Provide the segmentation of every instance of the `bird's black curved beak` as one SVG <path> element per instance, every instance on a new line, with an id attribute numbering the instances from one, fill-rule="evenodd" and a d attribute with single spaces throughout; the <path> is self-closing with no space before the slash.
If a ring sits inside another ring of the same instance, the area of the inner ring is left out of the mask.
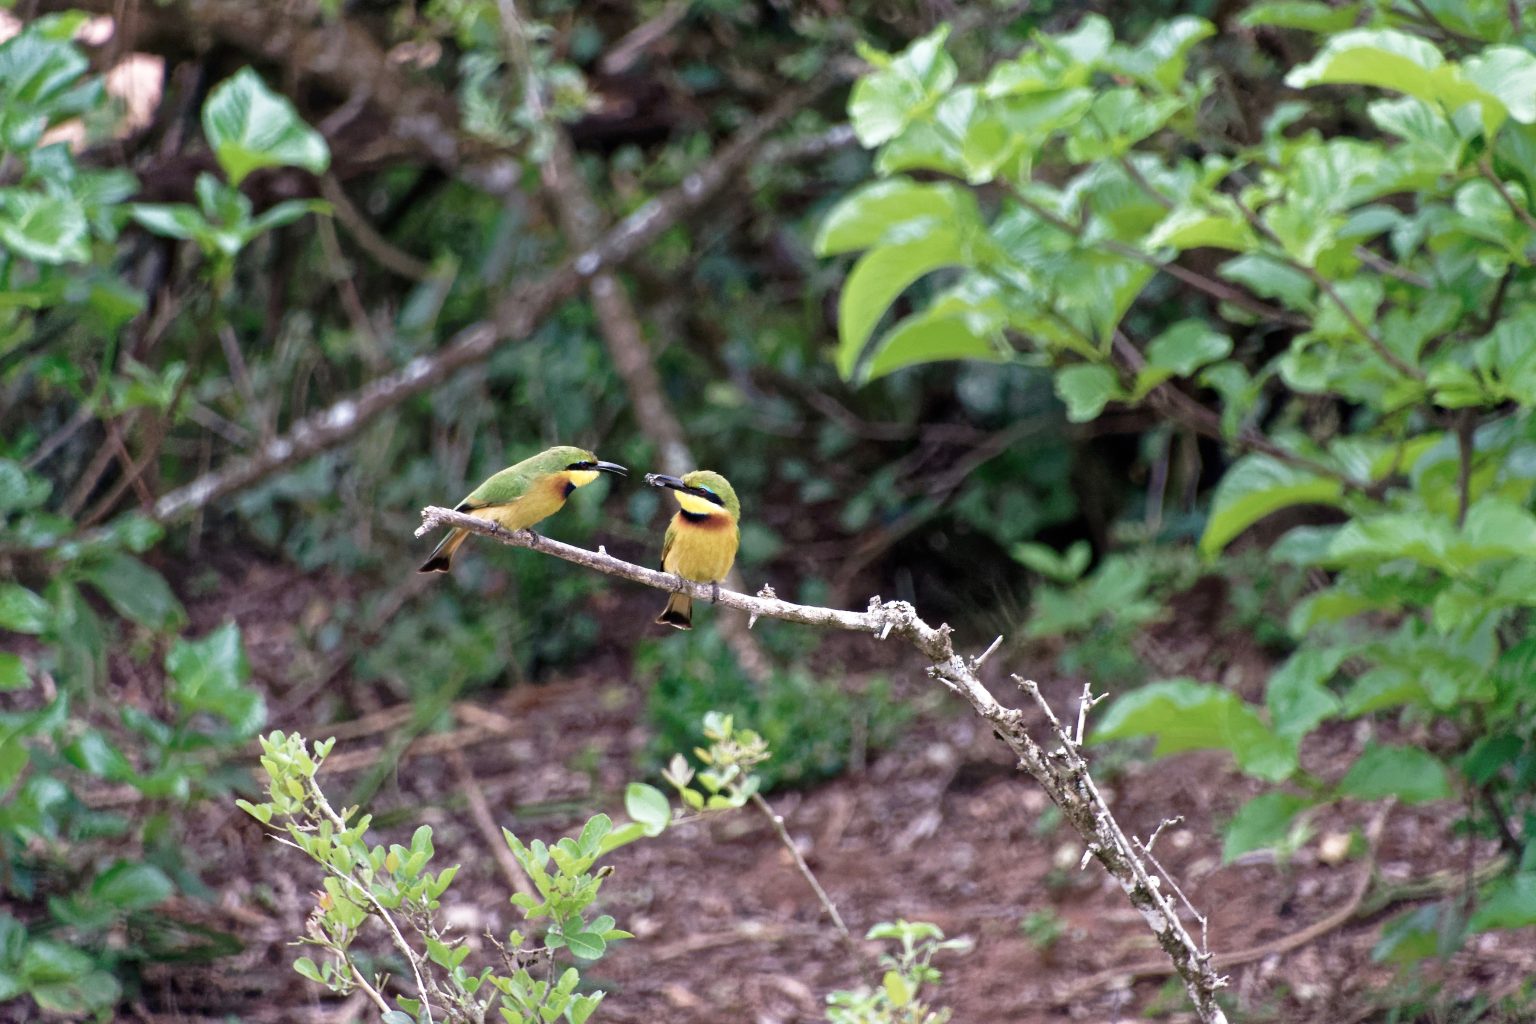
<path id="1" fill-rule="evenodd" d="M 648 485 L 686 491 L 691 489 L 678 477 L 662 474 L 648 473 L 645 477 L 645 481 Z"/>
<path id="2" fill-rule="evenodd" d="M 622 477 L 627 477 L 628 471 L 626 467 L 614 463 L 602 461 L 598 461 L 594 463 L 594 468 L 599 471 L 606 472 Z"/>

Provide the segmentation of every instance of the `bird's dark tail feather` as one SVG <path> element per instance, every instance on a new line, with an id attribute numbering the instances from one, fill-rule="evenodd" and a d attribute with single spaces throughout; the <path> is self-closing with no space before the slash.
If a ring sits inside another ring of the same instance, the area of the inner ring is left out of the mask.
<path id="1" fill-rule="evenodd" d="M 439 572 L 446 573 L 450 571 L 452 557 L 458 548 L 468 536 L 468 531 L 462 530 L 455 530 L 445 537 L 434 550 L 429 558 L 417 570 L 422 573 Z"/>
<path id="2" fill-rule="evenodd" d="M 670 595 L 666 607 L 659 617 L 655 620 L 657 624 L 669 625 L 682 630 L 691 629 L 692 599 L 689 595 L 675 593 Z"/>

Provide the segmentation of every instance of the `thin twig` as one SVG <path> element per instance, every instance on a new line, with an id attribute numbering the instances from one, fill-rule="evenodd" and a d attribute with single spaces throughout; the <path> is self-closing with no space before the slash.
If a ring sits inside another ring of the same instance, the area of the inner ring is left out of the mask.
<path id="1" fill-rule="evenodd" d="M 1239 199 L 1232 197 L 1233 204 L 1244 216 L 1248 223 L 1278 250 L 1274 257 L 1306 276 L 1335 306 L 1358 334 L 1369 344 L 1382 360 L 1402 375 L 1422 382 L 1425 378 L 1424 371 L 1407 363 L 1388 347 L 1381 338 L 1365 324 L 1343 298 L 1332 282 L 1314 267 L 1290 256 L 1285 250 L 1283 242 L 1271 227 L 1254 210 Z"/>
<path id="2" fill-rule="evenodd" d="M 1526 206 L 1516 200 L 1492 166 L 1490 159 L 1485 155 L 1478 162 L 1479 171 L 1493 186 L 1512 212 L 1521 220 L 1528 229 L 1536 230 L 1536 218 Z"/>
<path id="3" fill-rule="evenodd" d="M 751 802 L 769 821 L 782 844 L 790 854 L 799 872 L 813 891 L 845 943 L 857 959 L 862 959 L 862 951 L 847 928 L 836 906 L 811 870 L 785 826 L 782 817 L 773 810 L 760 793 L 753 792 L 750 797 Z"/>
<path id="4" fill-rule="evenodd" d="M 344 961 L 351 970 L 358 987 L 367 995 L 383 1014 L 388 1014 L 393 1010 L 373 985 L 368 982 L 355 963 L 348 957 L 343 957 Z"/>
<path id="5" fill-rule="evenodd" d="M 1284 937 L 1249 948 L 1212 958 L 1213 967 L 1225 970 L 1295 950 L 1348 923 L 1361 909 L 1375 873 L 1378 845 L 1388 816 L 1396 801 L 1390 798 L 1380 806 L 1365 831 L 1368 848 L 1366 858 L 1360 866 L 1351 894 L 1342 907 L 1311 925 Z M 1164 976 L 1170 973 L 1167 960 L 1148 960 L 1139 963 L 1105 970 L 1067 986 L 1056 994 L 1056 999 L 1063 1004 L 1073 1004 L 1092 991 L 1121 980 Z"/>
<path id="6" fill-rule="evenodd" d="M 419 957 L 406 940 L 387 910 L 369 888 L 333 866 L 328 865 L 370 904 L 389 931 L 396 947 L 411 966 L 424 1013 L 429 1024 L 434 1020 L 428 998 L 428 990 L 420 970 Z M 343 832 L 350 826 L 331 806 L 317 783 L 310 777 L 309 782 L 310 794 L 316 805 L 338 831 Z"/>

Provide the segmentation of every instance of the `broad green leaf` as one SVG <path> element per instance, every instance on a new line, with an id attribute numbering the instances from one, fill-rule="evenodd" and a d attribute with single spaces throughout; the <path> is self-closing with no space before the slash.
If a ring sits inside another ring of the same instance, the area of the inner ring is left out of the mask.
<path id="1" fill-rule="evenodd" d="M 287 99 L 269 89 L 253 69 L 246 67 L 211 90 L 202 112 L 204 133 L 218 161 L 232 185 L 238 186 L 252 171 L 266 167 L 297 166 L 316 174 L 324 172 L 329 165 L 330 155 L 324 139 L 304 122 Z"/>
<path id="2" fill-rule="evenodd" d="M 1114 370 L 1101 364 L 1079 363 L 1060 369 L 1054 376 L 1054 385 L 1057 394 L 1067 406 L 1068 419 L 1074 422 L 1084 422 L 1094 419 L 1110 401 L 1124 397 Z"/>
<path id="3" fill-rule="evenodd" d="M 0 691 L 21 689 L 27 686 L 29 682 L 28 675 L 25 664 L 19 655 L 7 652 L 0 652 Z"/>
<path id="4" fill-rule="evenodd" d="M 1224 334 L 1213 329 L 1204 320 L 1186 319 L 1173 324 L 1150 342 L 1147 353 L 1149 365 L 1169 370 L 1176 375 L 1188 376 L 1202 366 L 1225 358 L 1232 350 L 1231 340 Z"/>
<path id="5" fill-rule="evenodd" d="M 1240 23 L 1247 26 L 1268 26 L 1297 29 L 1323 34 L 1339 32 L 1352 27 L 1358 18 L 1359 2 L 1335 5 L 1317 0 L 1263 0 L 1243 10 L 1239 18 Z"/>
<path id="6" fill-rule="evenodd" d="M 147 909 L 172 896 L 174 886 L 162 870 L 150 864 L 119 861 L 98 877 L 91 886 L 92 898 L 126 912 Z"/>
<path id="7" fill-rule="evenodd" d="M 992 362 L 1004 361 L 1012 357 L 1011 349 L 1006 346 L 1004 333 L 1008 312 L 1000 285 L 991 279 L 979 276 L 968 276 L 932 299 L 926 308 L 899 321 L 872 346 L 862 379 L 866 382 L 903 368 L 922 363 L 955 359 L 977 359 Z"/>
<path id="8" fill-rule="evenodd" d="M 71 196 L 52 195 L 16 188 L 0 189 L 0 245 L 24 257 L 47 264 L 83 263 L 89 259 L 89 227 L 83 207 Z"/>
<path id="9" fill-rule="evenodd" d="M 963 263 L 964 249 L 960 233 L 956 229 L 935 222 L 929 230 L 912 240 L 880 246 L 865 253 L 854 266 L 843 288 L 839 303 L 839 345 L 836 362 L 840 375 L 849 380 L 871 334 L 893 301 L 915 281 L 934 270 Z"/>
<path id="10" fill-rule="evenodd" d="M 238 626 L 227 621 L 198 641 L 177 638 L 166 658 L 166 667 L 174 682 L 169 691 L 172 701 L 187 715 L 201 710 L 217 714 L 226 719 L 237 734 L 252 735 L 265 724 L 266 713 L 265 704 L 259 692 L 245 685 L 250 673 Z"/>
<path id="11" fill-rule="evenodd" d="M 1222 856 L 1223 863 L 1230 863 L 1243 854 L 1260 849 L 1270 849 L 1283 846 L 1291 835 L 1296 816 L 1314 803 L 1308 798 L 1279 791 L 1265 793 L 1253 798 L 1242 805 L 1225 828 Z"/>
<path id="12" fill-rule="evenodd" d="M 868 149 L 893 139 L 915 118 L 926 112 L 943 92 L 948 90 L 957 77 L 957 66 L 943 47 L 951 28 L 942 23 L 938 28 L 910 44 L 907 49 L 858 81 L 851 92 L 848 107 L 849 117 L 861 144 Z"/>
<path id="13" fill-rule="evenodd" d="M 1256 710 L 1233 693 L 1221 687 L 1182 679 L 1155 683 L 1136 689 L 1113 702 L 1092 735 L 1093 742 L 1150 735 L 1157 737 L 1156 754 L 1163 755 L 1194 749 L 1221 749 L 1229 751 L 1246 774 L 1271 781 L 1280 781 L 1296 770 L 1296 748 L 1268 729 Z"/>
<path id="14" fill-rule="evenodd" d="M 1291 309 L 1310 311 L 1313 307 L 1313 284 L 1302 272 L 1269 256 L 1256 253 L 1248 253 L 1223 263 L 1219 270 L 1220 276 L 1243 285 L 1260 297 L 1276 299 Z"/>
<path id="15" fill-rule="evenodd" d="M 91 973 L 95 966 L 94 961 L 84 952 L 71 946 L 45 939 L 35 939 L 27 944 L 21 968 L 22 975 L 33 985 L 67 981 L 83 977 Z"/>
<path id="16" fill-rule="evenodd" d="M 1357 760 L 1340 784 L 1340 794 L 1364 800 L 1396 797 L 1409 804 L 1416 804 L 1451 798 L 1453 792 L 1445 766 L 1429 752 L 1417 747 L 1391 746 L 1370 746 Z"/>
<path id="17" fill-rule="evenodd" d="M 1169 213 L 1147 237 L 1145 244 L 1150 250 L 1170 247 L 1181 251 L 1205 247 L 1218 248 L 1247 253 L 1258 245 L 1257 240 L 1249 223 L 1234 211 L 1217 212 L 1205 207 L 1180 206 Z M 1226 205 L 1218 197 L 1217 205 Z"/>
<path id="18" fill-rule="evenodd" d="M 1337 505 L 1343 500 L 1343 486 L 1337 479 L 1320 476 L 1286 464 L 1268 455 L 1253 454 L 1244 457 L 1223 476 L 1217 489 L 1199 549 L 1208 557 L 1214 556 L 1242 532 L 1263 518 L 1280 509 L 1303 504 Z"/>
<path id="19" fill-rule="evenodd" d="M 33 508 L 43 504 L 51 491 L 51 484 L 45 479 L 30 476 L 19 464 L 12 460 L 0 458 L 0 513 Z"/>
<path id="20" fill-rule="evenodd" d="M 1477 932 L 1511 928 L 1522 928 L 1536 923 L 1536 873 L 1526 872 L 1509 877 L 1498 879 L 1489 885 L 1481 897 L 1469 923 L 1470 928 Z"/>
<path id="21" fill-rule="evenodd" d="M 1349 652 L 1345 649 L 1305 647 L 1296 652 L 1271 676 L 1266 691 L 1266 701 L 1276 733 L 1285 738 L 1298 739 L 1308 733 L 1320 722 L 1339 713 L 1342 707 L 1339 698 L 1325 686 Z"/>
<path id="22" fill-rule="evenodd" d="M 660 835 L 671 822 L 671 809 L 669 801 L 663 793 L 655 787 L 642 783 L 631 783 L 626 787 L 625 796 L 626 811 L 633 819 L 646 827 L 646 834 L 652 836 Z"/>
<path id="23" fill-rule="evenodd" d="M 105 557 L 87 564 L 82 575 L 122 616 L 151 629 L 166 630 L 175 628 L 185 621 L 185 614 L 181 605 L 162 576 L 138 559 L 123 552 L 111 552 Z"/>
<path id="24" fill-rule="evenodd" d="M 1492 46 L 1464 61 L 1462 67 L 1465 78 L 1499 101 L 1512 119 L 1523 124 L 1536 123 L 1536 55 L 1523 48 L 1512 46 Z"/>
<path id="25" fill-rule="evenodd" d="M 1184 77 L 1189 51 L 1199 42 L 1215 34 L 1215 26 L 1204 19 L 1191 16 L 1180 16 L 1158 24 L 1138 47 L 1115 46 L 1105 62 L 1115 70 L 1167 92 L 1172 92 Z"/>
<path id="26" fill-rule="evenodd" d="M 575 956 L 588 960 L 595 960 L 601 958 L 605 953 L 607 943 L 600 933 L 584 931 L 572 934 L 564 934 L 565 944 Z"/>
<path id="27" fill-rule="evenodd" d="M 203 241 L 212 237 L 213 228 L 198 210 L 188 204 L 159 204 L 137 203 L 129 207 L 130 217 L 154 234 L 175 239 Z"/>
<path id="28" fill-rule="evenodd" d="M 273 229 L 292 223 L 309 214 L 326 215 L 332 211 L 328 203 L 318 200 L 285 200 L 275 204 L 253 219 L 244 233 L 247 241 Z"/>
<path id="29" fill-rule="evenodd" d="M 46 630 L 51 620 L 51 609 L 45 600 L 26 588 L 14 583 L 0 583 L 0 629 L 21 633 L 38 634 Z"/>
<path id="30" fill-rule="evenodd" d="M 1400 963 L 1406 965 L 1417 964 L 1436 956 L 1447 956 L 1453 952 L 1460 941 L 1460 928 L 1448 927 L 1443 915 L 1446 908 L 1443 904 L 1434 904 L 1409 911 L 1397 917 L 1383 926 L 1381 937 L 1372 950 L 1372 959 L 1378 962 Z"/>
<path id="31" fill-rule="evenodd" d="M 1361 29 L 1344 32 L 1331 38 L 1313 60 L 1291 70 L 1284 81 L 1289 87 L 1299 89 L 1321 84 L 1346 84 L 1369 85 L 1396 90 L 1430 102 L 1437 102 L 1442 91 L 1433 72 L 1444 64 L 1444 58 L 1431 42 L 1396 30 Z"/>
<path id="32" fill-rule="evenodd" d="M 887 237 L 895 227 L 917 220 L 925 220 L 930 223 L 962 221 L 980 225 L 980 218 L 974 194 L 949 183 L 918 183 L 904 176 L 875 182 L 853 192 L 839 202 L 824 219 L 815 237 L 814 250 L 819 257 L 872 248 Z"/>
<path id="33" fill-rule="evenodd" d="M 30 760 L 30 751 L 20 732 L 0 727 L 0 786 L 7 790 L 25 768 Z"/>
<path id="34" fill-rule="evenodd" d="M 134 773 L 132 766 L 125 756 L 98 730 L 90 729 L 80 735 L 64 748 L 64 756 L 70 763 L 83 770 L 110 781 L 122 781 L 133 777 Z"/>

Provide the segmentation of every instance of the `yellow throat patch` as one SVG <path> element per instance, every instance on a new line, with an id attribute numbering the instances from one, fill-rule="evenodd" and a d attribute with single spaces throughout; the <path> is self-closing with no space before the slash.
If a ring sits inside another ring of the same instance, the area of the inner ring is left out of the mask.
<path id="1" fill-rule="evenodd" d="M 596 480 L 599 475 L 599 471 L 595 470 L 568 470 L 565 474 L 572 484 L 577 487 L 585 486 Z"/>
<path id="2" fill-rule="evenodd" d="M 674 495 L 683 511 L 694 514 L 726 515 L 726 511 L 723 507 L 696 495 L 680 491 L 673 491 Z"/>

